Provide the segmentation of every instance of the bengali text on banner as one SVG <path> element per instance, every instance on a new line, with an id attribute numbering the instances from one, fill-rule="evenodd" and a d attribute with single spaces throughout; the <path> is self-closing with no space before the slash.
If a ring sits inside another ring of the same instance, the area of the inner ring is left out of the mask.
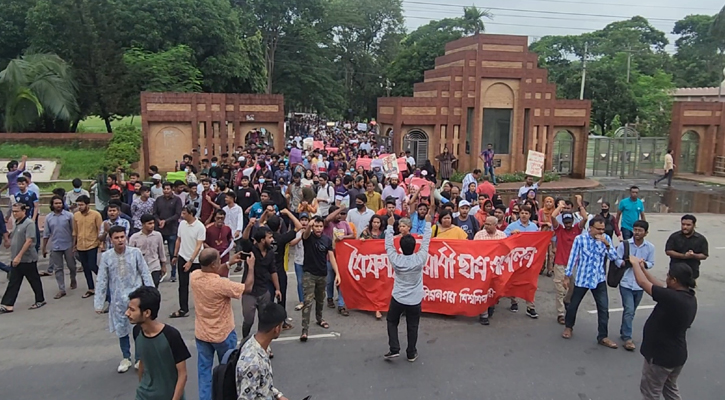
<path id="1" fill-rule="evenodd" d="M 476 316 L 495 304 L 500 297 L 514 296 L 533 302 L 537 287 L 539 273 L 545 259 L 546 250 L 553 236 L 550 232 L 520 233 L 506 239 L 491 241 L 480 241 L 432 239 L 427 262 L 423 269 L 424 296 L 422 306 L 423 312 L 439 314 Z M 348 308 L 369 311 L 383 311 L 388 309 L 394 282 L 394 270 L 386 255 L 384 240 L 345 240 L 336 244 L 336 258 L 341 277 L 341 290 Z M 395 239 L 395 245 L 399 252 L 399 239 Z"/>

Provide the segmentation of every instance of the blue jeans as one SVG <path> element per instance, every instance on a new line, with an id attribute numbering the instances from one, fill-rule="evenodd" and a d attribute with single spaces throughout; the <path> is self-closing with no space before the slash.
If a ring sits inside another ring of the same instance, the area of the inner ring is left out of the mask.
<path id="1" fill-rule="evenodd" d="M 622 340 L 626 341 L 632 339 L 632 325 L 636 310 L 643 296 L 643 290 L 634 290 L 626 288 L 619 286 L 623 307 L 623 313 L 620 334 Z"/>
<path id="2" fill-rule="evenodd" d="M 490 166 L 485 166 L 484 164 L 484 175 L 490 174 L 491 179 L 491 183 L 495 185 L 496 184 L 496 180 L 494 171 L 494 167 L 492 165 Z"/>
<path id="3" fill-rule="evenodd" d="M 633 236 L 633 231 L 627 228 L 621 228 L 621 232 L 623 240 L 628 240 L 632 238 Z"/>
<path id="4" fill-rule="evenodd" d="M 2 262 L 0 262 L 0 270 L 5 271 L 3 272 L 9 273 L 11 271 L 11 267 L 6 264 Z M 301 266 L 300 267 L 301 269 Z"/>
<path id="5" fill-rule="evenodd" d="M 228 350 L 235 348 L 237 345 L 237 336 L 235 330 L 232 331 L 222 343 L 212 343 L 196 339 L 196 344 L 198 355 L 198 378 L 199 400 L 211 400 L 212 396 L 212 371 L 214 363 L 214 354 L 216 353 L 218 362 L 221 362 L 222 358 Z"/>
<path id="6" fill-rule="evenodd" d="M 304 297 L 302 281 L 303 281 L 303 275 L 304 273 L 302 264 L 298 264 L 294 264 L 295 269 L 295 273 L 297 281 L 297 288 L 299 300 L 300 303 L 304 302 Z"/>
<path id="7" fill-rule="evenodd" d="M 598 332 L 597 341 L 600 341 L 608 336 L 608 323 L 609 317 L 607 287 L 606 282 L 600 282 L 591 292 L 596 304 L 598 321 Z M 590 289 L 588 288 L 575 286 L 572 295 L 570 303 L 566 310 L 565 321 L 566 328 L 573 328 L 575 324 L 577 311 L 584 296 Z"/>
<path id="8" fill-rule="evenodd" d="M 121 337 L 119 338 L 119 342 L 123 358 L 127 359 L 131 359 L 130 344 L 130 339 L 129 335 L 125 335 L 127 336 Z M 138 354 L 134 345 L 134 357 L 137 362 L 138 360 Z"/>
<path id="9" fill-rule="evenodd" d="M 175 264 L 171 264 L 171 258 L 173 258 L 175 249 L 175 244 L 177 239 L 177 235 L 162 235 L 163 240 L 167 241 L 167 245 L 169 254 L 168 260 L 171 265 L 171 278 L 175 278 L 177 274 L 177 267 Z"/>
<path id="10" fill-rule="evenodd" d="M 327 278 L 326 293 L 328 299 L 334 299 L 334 293 L 335 283 L 334 285 L 335 278 L 335 274 L 330 262 L 328 260 L 327 265 Z M 343 299 L 342 292 L 338 286 L 338 298 L 337 303 L 338 307 L 346 307 Z"/>

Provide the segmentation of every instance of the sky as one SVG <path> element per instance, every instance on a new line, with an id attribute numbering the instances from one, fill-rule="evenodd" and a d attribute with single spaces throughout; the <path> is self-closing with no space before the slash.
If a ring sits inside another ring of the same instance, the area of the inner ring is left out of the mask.
<path id="1" fill-rule="evenodd" d="M 721 0 L 697 0 L 692 2 L 677 0 L 617 0 L 519 0 L 497 1 L 475 0 L 402 0 L 407 29 L 412 30 L 433 20 L 463 15 L 463 6 L 475 5 L 480 8 L 489 9 L 494 15 L 492 20 L 484 20 L 487 33 L 521 35 L 529 36 L 529 42 L 546 35 L 575 35 L 600 29 L 614 21 L 625 20 L 637 15 L 647 18 L 654 27 L 668 34 L 669 44 L 666 50 L 671 53 L 675 52 L 674 42 L 678 37 L 671 34 L 675 22 L 691 14 L 715 15 L 722 8 L 725 2 Z"/>

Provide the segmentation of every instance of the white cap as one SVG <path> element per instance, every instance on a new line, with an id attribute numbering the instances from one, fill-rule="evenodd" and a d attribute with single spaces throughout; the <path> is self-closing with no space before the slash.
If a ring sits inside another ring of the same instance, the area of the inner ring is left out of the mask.
<path id="1" fill-rule="evenodd" d="M 466 206 L 471 207 L 471 203 L 466 200 L 461 200 L 458 204 L 459 209 L 461 207 L 462 207 Z"/>
<path id="2" fill-rule="evenodd" d="M 157 180 L 161 180 L 163 179 L 161 175 L 159 174 L 154 174 L 152 177 L 152 179 Z"/>
<path id="3" fill-rule="evenodd" d="M 241 156 L 238 158 L 238 162 L 242 162 L 245 161 L 245 157 Z"/>
<path id="4" fill-rule="evenodd" d="M 422 176 L 427 176 L 428 173 L 427 170 L 422 170 L 421 173 Z"/>

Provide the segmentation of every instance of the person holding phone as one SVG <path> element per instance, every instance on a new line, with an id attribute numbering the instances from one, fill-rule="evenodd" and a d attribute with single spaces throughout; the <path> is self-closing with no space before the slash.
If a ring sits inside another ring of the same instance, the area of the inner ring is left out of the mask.
<path id="1" fill-rule="evenodd" d="M 281 294 L 275 260 L 275 254 L 272 248 L 274 239 L 272 230 L 265 226 L 256 227 L 253 234 L 253 243 L 251 252 L 255 259 L 255 264 L 247 263 L 244 280 L 245 288 L 242 298 L 242 310 L 243 316 L 242 337 L 246 338 L 250 333 L 255 320 L 255 311 L 260 310 L 272 301 L 268 288 L 270 281 L 274 287 L 274 297 L 281 300 Z M 242 235 L 243 240 L 248 240 L 251 228 L 256 221 L 253 217 Z"/>

